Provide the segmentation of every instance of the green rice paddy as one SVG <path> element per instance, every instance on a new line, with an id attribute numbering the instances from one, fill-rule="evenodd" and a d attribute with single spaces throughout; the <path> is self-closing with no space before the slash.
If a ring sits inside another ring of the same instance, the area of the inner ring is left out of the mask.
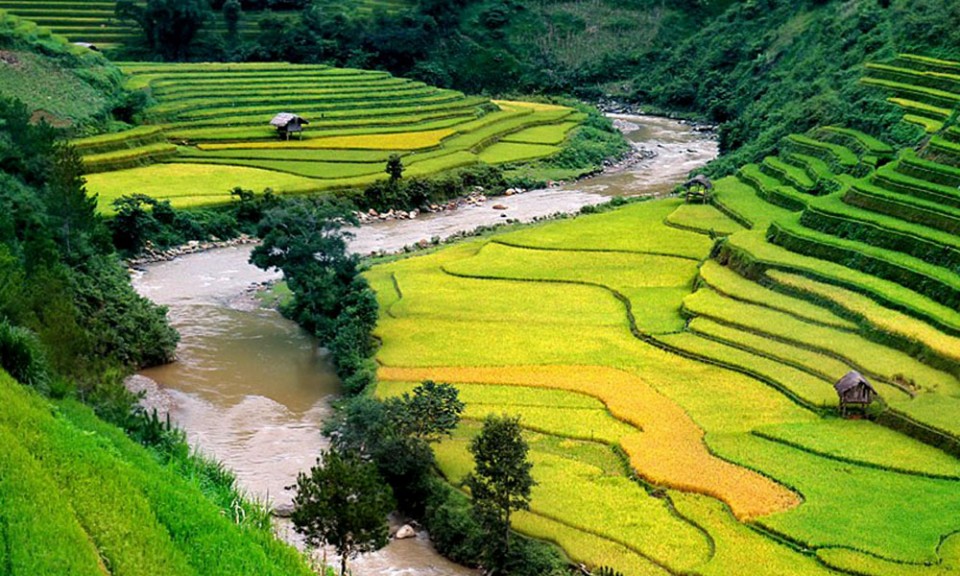
<path id="1" fill-rule="evenodd" d="M 435 88 L 380 72 L 331 68 L 319 65 L 261 64 L 176 64 L 122 63 L 128 88 L 147 91 L 154 101 L 143 113 L 147 125 L 121 133 L 84 139 L 77 142 L 87 165 L 89 191 L 99 195 L 101 210 L 109 211 L 110 203 L 121 195 L 139 191 L 182 207 L 227 203 L 230 190 L 237 186 L 258 191 L 268 187 L 277 192 L 314 192 L 361 187 L 384 177 L 385 158 L 394 153 L 402 155 L 409 176 L 421 176 L 478 163 L 509 164 L 528 162 L 557 154 L 568 134 L 577 127 L 582 117 L 570 108 L 553 105 L 489 100 Z M 294 112 L 309 121 L 304 131 L 290 139 L 281 139 L 270 121 L 279 112 Z"/>
<path id="2" fill-rule="evenodd" d="M 941 202 L 932 217 L 914 217 L 960 178 L 938 149 L 899 152 L 869 135 L 839 126 L 787 138 L 779 156 L 715 182 L 714 206 L 692 206 L 673 198 L 632 204 L 618 210 L 531 227 L 373 268 L 368 274 L 385 310 L 379 324 L 380 394 L 397 394 L 422 377 L 455 382 L 472 408 L 457 435 L 436 450 L 443 473 L 454 483 L 470 468 L 464 445 L 483 415 L 497 411 L 518 414 L 529 433 L 538 481 L 531 512 L 517 515 L 517 530 L 558 543 L 572 558 L 591 566 L 605 564 L 632 574 L 838 574 L 942 576 L 960 570 L 960 317 L 954 299 L 960 273 L 946 258 L 957 242 L 942 226 L 954 207 Z M 881 399 L 856 419 L 839 418 L 834 382 L 852 368 L 864 373 Z M 650 493 L 640 492 L 583 445 L 584 439 L 621 449 L 632 471 L 652 484 Z M 952 83 L 893 88 L 899 93 L 951 92 Z M 941 69 L 950 63 L 900 57 L 896 66 Z M 861 202 L 855 192 L 872 190 L 887 204 Z M 570 448 L 559 454 L 542 447 L 552 444 Z M 706 549 L 686 524 L 711 543 Z M 725 467 L 707 473 L 718 456 Z M 656 506 L 669 501 L 668 515 Z"/>

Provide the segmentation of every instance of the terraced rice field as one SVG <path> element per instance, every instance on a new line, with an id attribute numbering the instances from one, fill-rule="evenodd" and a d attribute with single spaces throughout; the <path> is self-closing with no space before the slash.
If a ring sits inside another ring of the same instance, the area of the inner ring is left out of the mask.
<path id="1" fill-rule="evenodd" d="M 118 196 L 137 191 L 170 201 L 176 206 L 195 206 L 228 202 L 232 187 L 300 193 L 359 187 L 385 177 L 386 158 L 395 153 L 402 156 L 407 176 L 425 175 L 478 163 L 507 164 L 537 160 L 558 153 L 564 140 L 583 118 L 570 108 L 545 104 L 489 100 L 390 76 L 386 73 L 311 65 L 265 64 L 168 64 L 129 63 L 120 65 L 128 75 L 127 87 L 147 91 L 155 102 L 144 112 L 143 126 L 119 134 L 99 136 L 75 141 L 87 165 L 89 191 L 99 194 L 103 210 Z M 282 141 L 270 121 L 278 112 L 293 112 L 309 120 L 301 136 Z"/>
<path id="2" fill-rule="evenodd" d="M 426 378 L 458 384 L 468 405 L 465 424 L 436 450 L 443 474 L 454 484 L 471 468 L 465 446 L 483 416 L 494 411 L 518 414 L 528 432 L 537 486 L 530 511 L 517 516 L 517 530 L 558 543 L 572 558 L 592 566 L 609 565 L 630 574 L 785 574 L 942 575 L 960 572 L 960 320 L 952 200 L 960 173 L 937 146 L 898 152 L 870 136 L 837 125 L 788 138 L 778 155 L 716 182 L 715 206 L 690 206 L 675 198 L 637 203 L 612 212 L 578 217 L 466 243 L 428 255 L 376 266 L 368 274 L 382 304 L 379 396 L 399 394 Z M 881 396 L 863 419 L 839 419 L 833 383 L 852 368 L 864 373 Z M 918 86 L 949 93 L 953 80 Z M 947 64 L 920 60 L 915 69 Z M 897 65 L 916 62 L 903 55 Z"/>

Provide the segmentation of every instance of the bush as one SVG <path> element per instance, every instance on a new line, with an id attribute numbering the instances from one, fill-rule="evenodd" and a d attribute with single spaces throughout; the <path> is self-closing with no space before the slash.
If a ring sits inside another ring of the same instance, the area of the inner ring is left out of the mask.
<path id="1" fill-rule="evenodd" d="M 13 326 L 5 320 L 0 320 L 0 365 L 5 370 L 15 379 L 21 383 L 42 389 L 49 384 L 49 369 L 39 341 L 34 333 L 24 328 Z"/>

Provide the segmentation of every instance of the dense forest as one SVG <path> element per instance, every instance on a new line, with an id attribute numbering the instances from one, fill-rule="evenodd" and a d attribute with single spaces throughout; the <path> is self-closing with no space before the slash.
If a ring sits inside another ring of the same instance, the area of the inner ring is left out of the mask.
<path id="1" fill-rule="evenodd" d="M 611 96 L 655 111 L 683 113 L 720 125 L 721 149 L 728 156 L 712 169 L 717 174 L 772 152 L 782 136 L 840 120 L 903 144 L 917 136 L 896 126 L 901 115 L 879 95 L 857 85 L 864 61 L 888 59 L 899 52 L 920 52 L 933 56 L 944 55 L 960 43 L 960 6 L 948 0 L 783 1 L 777 0 L 664 2 L 660 0 L 586 1 L 462 0 L 451 2 L 423 0 L 391 11 L 359 12 L 340 2 L 284 3 L 259 21 L 259 33 L 247 39 L 217 33 L 212 25 L 202 26 L 189 39 L 178 35 L 183 50 L 153 50 L 154 57 L 254 61 L 322 62 L 341 66 L 382 69 L 444 87 L 494 95 L 544 93 L 574 95 L 589 101 Z M 229 2 L 217 13 L 199 3 L 195 17 L 209 21 L 263 8 L 259 2 Z M 145 39 L 160 38 L 148 25 Z M 139 50 L 151 54 L 149 40 Z M 225 8 L 239 3 L 234 12 Z"/>

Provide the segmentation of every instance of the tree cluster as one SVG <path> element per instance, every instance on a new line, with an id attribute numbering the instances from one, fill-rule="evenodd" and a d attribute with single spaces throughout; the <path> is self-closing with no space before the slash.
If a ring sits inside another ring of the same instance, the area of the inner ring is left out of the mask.
<path id="1" fill-rule="evenodd" d="M 124 266 L 113 249 L 108 229 L 96 211 L 96 198 L 87 195 L 82 174 L 82 163 L 76 151 L 59 141 L 57 131 L 45 124 L 32 125 L 28 111 L 22 103 L 0 98 L 0 365 L 26 382 L 40 387 L 43 391 L 60 395 L 74 392 L 92 402 L 101 413 L 110 413 L 123 425 L 133 405 L 119 378 L 128 370 L 171 360 L 178 338 L 166 321 L 165 310 L 135 294 Z"/>
<path id="2" fill-rule="evenodd" d="M 276 268 L 282 271 L 287 284 L 293 294 L 292 300 L 281 308 L 283 312 L 317 337 L 320 345 L 328 348 L 347 394 L 359 394 L 375 379 L 375 365 L 372 359 L 375 348 L 372 332 L 377 322 L 378 307 L 375 296 L 361 272 L 359 255 L 349 253 L 346 240 L 349 236 L 341 227 L 354 218 L 346 205 L 326 198 L 297 198 L 277 203 L 265 211 L 258 225 L 258 235 L 263 241 L 251 254 L 251 262 L 263 269 Z"/>

